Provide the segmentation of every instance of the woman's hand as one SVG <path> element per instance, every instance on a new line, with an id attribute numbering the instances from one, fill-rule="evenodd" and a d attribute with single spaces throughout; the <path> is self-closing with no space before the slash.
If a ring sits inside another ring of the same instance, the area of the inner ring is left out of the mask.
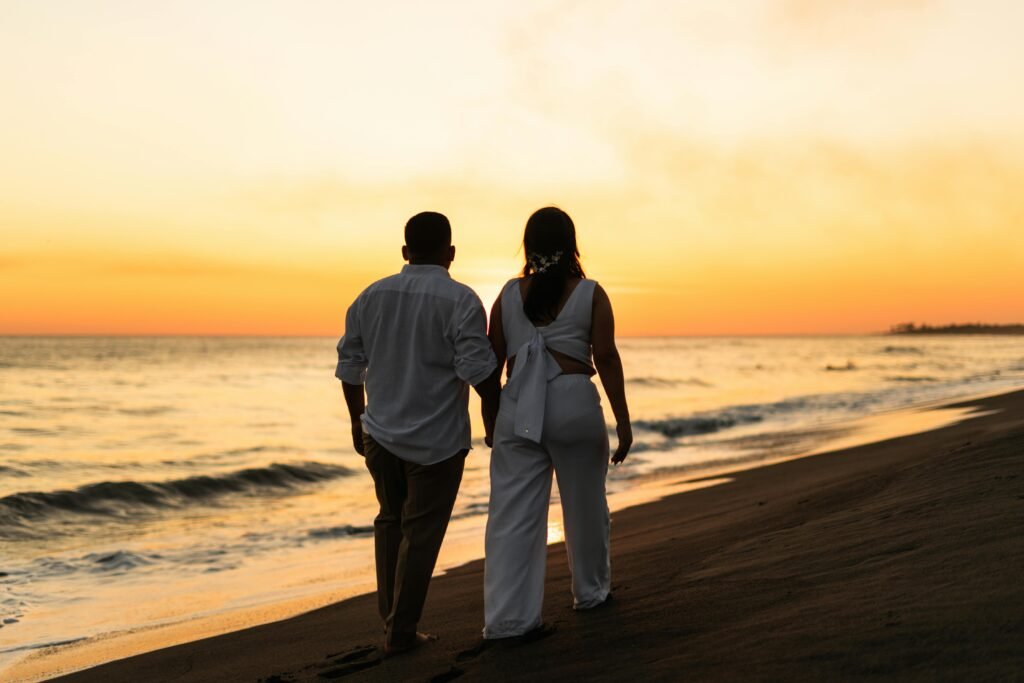
<path id="1" fill-rule="evenodd" d="M 629 422 L 617 424 L 618 447 L 611 459 L 612 465 L 617 465 L 621 463 L 625 460 L 632 445 L 633 441 L 631 426 Z"/>

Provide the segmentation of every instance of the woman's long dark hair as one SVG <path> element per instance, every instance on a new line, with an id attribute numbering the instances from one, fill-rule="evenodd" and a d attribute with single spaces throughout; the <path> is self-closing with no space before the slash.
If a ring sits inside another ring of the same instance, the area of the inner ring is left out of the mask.
<path id="1" fill-rule="evenodd" d="M 533 323 L 552 321 L 558 314 L 558 307 L 570 277 L 586 278 L 579 257 L 575 227 L 569 215 L 557 207 L 546 207 L 533 212 L 526 225 L 523 242 L 526 262 L 522 273 L 524 277 L 532 276 L 529 288 L 524 301 L 524 312 Z"/>

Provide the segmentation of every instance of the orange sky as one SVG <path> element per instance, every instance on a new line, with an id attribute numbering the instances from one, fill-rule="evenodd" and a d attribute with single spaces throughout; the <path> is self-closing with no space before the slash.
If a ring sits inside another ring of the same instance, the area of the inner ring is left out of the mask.
<path id="1" fill-rule="evenodd" d="M 451 218 L 459 251 L 452 275 L 475 287 L 487 304 L 520 265 L 519 240 L 529 212 L 551 202 L 568 210 L 577 223 L 585 267 L 611 292 L 623 335 L 866 332 L 906 321 L 1024 321 L 1024 101 L 1024 53 L 1016 36 L 1024 11 L 1017 2 L 745 0 L 731 3 L 367 3 L 308 2 L 204 3 L 55 2 L 7 1 L 0 11 L 0 83 L 6 104 L 0 132 L 0 333 L 340 334 L 344 309 L 363 285 L 400 268 L 401 225 L 417 210 L 441 210 Z"/>

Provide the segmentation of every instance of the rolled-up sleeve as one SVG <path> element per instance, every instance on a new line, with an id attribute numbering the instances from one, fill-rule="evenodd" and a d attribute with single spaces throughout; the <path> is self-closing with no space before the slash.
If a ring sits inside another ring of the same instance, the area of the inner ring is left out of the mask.
<path id="1" fill-rule="evenodd" d="M 493 373 L 497 366 L 497 361 L 492 347 L 486 335 L 486 315 L 482 304 L 478 298 L 474 296 L 461 301 L 455 312 L 453 336 L 455 354 L 454 365 L 456 375 L 467 384 L 474 386 L 482 382 Z"/>
<path id="2" fill-rule="evenodd" d="M 346 317 L 345 331 L 337 346 L 338 362 L 336 367 L 335 376 L 342 381 L 349 384 L 361 384 L 365 382 L 368 363 L 364 348 L 359 322 L 359 307 L 360 301 L 358 298 L 348 310 Z"/>

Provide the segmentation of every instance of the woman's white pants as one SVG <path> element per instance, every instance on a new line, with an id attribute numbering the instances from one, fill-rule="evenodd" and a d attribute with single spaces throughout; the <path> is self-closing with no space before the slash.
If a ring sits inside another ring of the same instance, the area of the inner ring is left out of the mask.
<path id="1" fill-rule="evenodd" d="M 548 383 L 542 442 L 538 444 L 513 434 L 516 403 L 503 393 L 496 428 L 490 466 L 491 490 L 486 535 L 484 637 L 490 639 L 520 635 L 540 625 L 545 582 L 548 516 L 553 468 L 557 477 L 563 513 L 565 540 L 571 574 L 575 609 L 584 609 L 601 604 L 610 592 L 609 519 L 605 487 L 609 453 L 608 436 L 597 390 L 586 374 L 559 375 Z"/>

